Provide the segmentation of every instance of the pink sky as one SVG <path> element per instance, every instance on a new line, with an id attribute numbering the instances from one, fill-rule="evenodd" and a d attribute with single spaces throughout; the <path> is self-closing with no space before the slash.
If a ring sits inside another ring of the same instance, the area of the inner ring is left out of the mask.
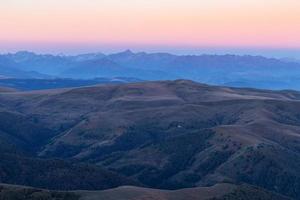
<path id="1" fill-rule="evenodd" d="M 212 0 L 208 1 L 196 0 L 76 0 L 9 0 L 0 3 L 0 41 L 3 47 L 26 48 L 31 45 L 49 47 L 54 44 L 67 45 L 75 47 L 81 45 L 124 46 L 128 45 L 133 46 L 183 46 L 192 48 L 203 47 L 267 48 L 300 48 L 300 0 Z"/>

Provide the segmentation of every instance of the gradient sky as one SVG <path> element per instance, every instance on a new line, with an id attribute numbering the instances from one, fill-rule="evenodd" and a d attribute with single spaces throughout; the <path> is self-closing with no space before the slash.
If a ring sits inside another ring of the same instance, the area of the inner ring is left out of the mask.
<path id="1" fill-rule="evenodd" d="M 217 51 L 255 52 L 284 54 L 290 52 L 296 56 L 300 51 L 300 0 L 295 0 L 0 0 L 0 48 L 2 52 L 24 49 L 46 52 L 58 52 L 73 53 L 87 51 L 112 51 L 127 48 L 137 49 L 187 52 L 198 51 Z"/>

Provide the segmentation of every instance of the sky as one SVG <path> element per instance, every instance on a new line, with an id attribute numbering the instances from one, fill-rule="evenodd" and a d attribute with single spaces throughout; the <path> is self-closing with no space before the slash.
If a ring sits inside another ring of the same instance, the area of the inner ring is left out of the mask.
<path id="1" fill-rule="evenodd" d="M 112 52 L 126 49 L 152 51 L 166 51 L 181 54 L 214 53 L 259 54 L 280 57 L 300 57 L 300 0 L 294 0 L 41 0 L 0 0 L 0 52 L 12 52 L 20 50 L 29 50 L 41 52 L 74 54 L 92 51 Z"/>

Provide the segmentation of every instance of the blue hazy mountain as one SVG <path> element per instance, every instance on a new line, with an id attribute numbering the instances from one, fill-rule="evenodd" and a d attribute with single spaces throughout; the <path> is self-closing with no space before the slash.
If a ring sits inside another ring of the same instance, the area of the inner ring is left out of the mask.
<path id="1" fill-rule="evenodd" d="M 15 60 L 8 58 L 10 57 L 0 55 L 0 78 L 8 78 L 12 77 L 17 78 L 49 78 L 50 76 L 43 74 L 40 73 L 36 71 L 28 70 L 20 68 L 19 64 L 14 61 Z"/>
<path id="2" fill-rule="evenodd" d="M 30 52 L 24 51 L 11 54 L 2 55 L 0 59 L 0 75 L 6 77 L 41 78 L 41 74 L 59 78 L 92 79 L 102 77 L 108 78 L 115 77 L 133 77 L 144 80 L 187 79 L 210 84 L 244 87 L 251 87 L 273 89 L 300 89 L 300 63 L 287 59 L 275 59 L 258 56 L 215 55 L 198 55 L 179 56 L 166 53 L 147 53 L 143 52 L 137 53 L 128 50 L 123 52 L 107 55 L 100 53 L 93 53 L 74 56 L 56 55 L 41 55 Z"/>
<path id="3" fill-rule="evenodd" d="M 21 51 L 14 54 L 8 54 L 4 56 L 17 64 L 17 68 L 20 70 L 29 71 L 35 71 L 44 74 L 48 74 L 53 76 L 57 76 L 60 73 L 69 68 L 73 66 L 72 59 L 64 56 L 56 56 L 48 54 L 43 55 L 39 55 L 32 52 L 22 51 Z"/>
<path id="4" fill-rule="evenodd" d="M 68 69 L 59 75 L 63 77 L 82 79 L 88 79 L 100 77 L 121 77 L 119 76 L 126 77 L 137 77 L 143 79 L 149 80 L 170 79 L 174 78 L 174 77 L 163 71 L 149 69 L 147 70 L 135 67 L 128 67 L 118 63 L 107 57 L 98 59 L 86 60 L 74 63 L 72 68 Z"/>

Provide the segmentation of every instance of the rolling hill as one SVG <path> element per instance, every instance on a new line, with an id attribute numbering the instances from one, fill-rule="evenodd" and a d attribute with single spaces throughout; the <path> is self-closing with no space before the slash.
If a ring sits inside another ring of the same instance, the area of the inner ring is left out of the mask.
<path id="1" fill-rule="evenodd" d="M 57 89 L 62 88 L 66 88 L 79 87 L 95 85 L 100 84 L 116 84 L 136 82 L 140 82 L 143 81 L 135 78 L 117 77 L 113 77 L 115 78 L 100 78 L 84 80 L 85 79 L 76 79 L 60 78 L 44 79 L 18 78 L 20 79 L 14 78 L 4 78 L 0 79 L 0 85 L 1 89 L 0 92 L 5 90 L 3 89 L 7 88 L 5 89 L 12 88 L 8 90 L 13 90 L 13 88 L 17 90 L 27 91 L 34 90 Z"/>
<path id="2" fill-rule="evenodd" d="M 234 184 L 245 183 L 258 186 L 271 191 L 297 199 L 300 197 L 300 144 L 300 116 L 300 93 L 288 90 L 284 91 L 277 91 L 250 89 L 240 89 L 212 86 L 184 80 L 122 84 L 118 85 L 102 85 L 89 87 L 43 91 L 0 93 L 1 117 L 2 122 L 0 127 L 1 141 L 7 144 L 7 148 L 14 152 L 16 146 L 20 148 L 18 151 L 31 156 L 46 159 L 58 159 L 71 160 L 75 163 L 88 163 L 94 166 L 100 166 L 117 174 L 128 177 L 148 187 L 162 189 L 178 189 L 192 187 L 210 186 L 219 183 L 229 182 Z"/>
<path id="3" fill-rule="evenodd" d="M 0 86 L 2 87 L 0 87 L 0 91 L 1 93 L 8 92 L 16 92 L 17 90 L 13 88 L 7 87 Z"/>
<path id="4" fill-rule="evenodd" d="M 159 190 L 144 188 L 123 186 L 113 189 L 101 191 L 68 191 L 70 192 L 44 190 L 35 188 L 17 186 L 7 185 L 0 185 L 0 200 L 4 200 L 8 199 L 13 200 L 54 200 L 58 199 L 63 200 L 97 200 L 101 199 L 112 200 L 139 200 L 144 199 L 167 200 L 237 200 L 235 199 L 245 200 L 249 199 L 254 200 L 288 200 L 289 198 L 263 190 L 259 188 L 247 185 L 220 184 L 210 187 L 201 187 L 189 189 L 175 190 L 176 191 Z"/>

